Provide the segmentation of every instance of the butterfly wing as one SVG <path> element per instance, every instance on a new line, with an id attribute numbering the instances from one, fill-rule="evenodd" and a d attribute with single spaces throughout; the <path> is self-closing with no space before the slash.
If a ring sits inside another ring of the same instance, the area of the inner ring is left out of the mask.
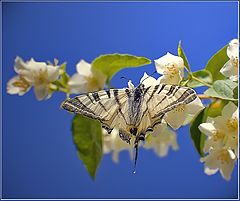
<path id="1" fill-rule="evenodd" d="M 190 88 L 186 87 L 183 87 L 175 85 L 160 84 L 158 85 L 152 86 L 145 89 L 145 93 L 144 97 L 145 103 L 147 106 L 148 114 L 145 118 L 151 120 L 151 124 L 147 129 L 146 131 L 153 131 L 154 127 L 159 124 L 162 123 L 162 120 L 165 119 L 168 114 L 174 112 L 174 110 L 178 107 L 182 105 L 187 104 L 193 101 L 197 98 L 195 91 Z"/>
<path id="2" fill-rule="evenodd" d="M 115 126 L 120 129 L 120 137 L 125 141 L 129 141 L 131 135 L 127 133 L 127 126 L 129 123 L 129 119 L 126 111 L 128 110 L 128 97 L 124 89 L 109 89 L 107 90 L 103 90 L 95 92 L 83 94 L 75 97 L 69 100 L 67 100 L 62 104 L 62 108 L 74 113 L 83 115 L 90 118 L 99 120 L 102 124 L 102 127 L 106 129 L 108 133 L 112 133 L 111 132 Z"/>

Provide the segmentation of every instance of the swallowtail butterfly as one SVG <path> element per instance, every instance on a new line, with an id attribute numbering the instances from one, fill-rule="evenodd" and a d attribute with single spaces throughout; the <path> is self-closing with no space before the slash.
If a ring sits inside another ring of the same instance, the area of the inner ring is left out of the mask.
<path id="1" fill-rule="evenodd" d="M 119 135 L 122 140 L 130 143 L 131 138 L 134 138 L 134 146 L 136 151 L 135 156 L 135 167 L 137 159 L 139 141 L 144 141 L 146 134 L 152 132 L 157 125 L 161 123 L 167 113 L 181 105 L 188 104 L 196 99 L 197 95 L 193 89 L 187 87 L 183 87 L 175 85 L 162 84 L 145 87 L 142 83 L 135 88 L 111 89 L 82 94 L 66 101 L 62 103 L 62 108 L 73 113 L 80 114 L 93 119 L 99 120 L 101 123 L 103 128 L 110 134 L 115 127 L 119 129 Z"/>

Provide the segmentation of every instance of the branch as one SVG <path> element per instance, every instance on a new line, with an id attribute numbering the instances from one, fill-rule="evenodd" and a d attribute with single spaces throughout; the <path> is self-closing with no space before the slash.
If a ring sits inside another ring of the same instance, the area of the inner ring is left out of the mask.
<path id="1" fill-rule="evenodd" d="M 197 94 L 200 99 L 216 99 L 216 98 L 203 94 Z"/>

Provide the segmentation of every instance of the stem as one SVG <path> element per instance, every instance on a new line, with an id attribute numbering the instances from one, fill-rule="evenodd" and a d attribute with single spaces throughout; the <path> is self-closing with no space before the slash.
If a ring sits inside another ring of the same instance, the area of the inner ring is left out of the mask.
<path id="1" fill-rule="evenodd" d="M 60 87 L 55 91 L 59 91 L 62 92 L 67 93 L 67 89 Z"/>
<path id="2" fill-rule="evenodd" d="M 212 85 L 207 83 L 204 81 L 197 78 L 192 75 L 192 79 L 197 81 L 205 85 L 205 86 L 212 87 Z"/>
<path id="3" fill-rule="evenodd" d="M 216 98 L 203 94 L 197 94 L 200 99 L 216 99 Z"/>
<path id="4" fill-rule="evenodd" d="M 189 74 L 191 73 L 191 70 L 190 72 L 186 66 L 184 66 L 184 67 Z"/>
<path id="5" fill-rule="evenodd" d="M 68 93 L 66 93 L 66 99 L 69 99 L 70 98 L 70 94 Z"/>

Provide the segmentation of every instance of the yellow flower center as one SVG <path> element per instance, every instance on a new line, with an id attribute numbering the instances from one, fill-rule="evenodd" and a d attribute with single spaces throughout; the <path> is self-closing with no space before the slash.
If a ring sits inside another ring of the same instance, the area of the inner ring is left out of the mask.
<path id="1" fill-rule="evenodd" d="M 166 69 L 167 67 L 168 73 L 169 73 L 171 78 L 175 76 L 177 73 L 178 75 L 178 71 L 179 72 L 177 67 L 173 64 L 167 64 Z"/>
<path id="2" fill-rule="evenodd" d="M 226 124 L 227 128 L 233 131 L 237 131 L 238 129 L 238 120 L 235 116 L 234 118 L 228 119 L 227 123 Z"/>
<path id="3" fill-rule="evenodd" d="M 30 84 L 22 77 L 21 77 L 13 83 L 13 86 L 20 88 L 24 91 L 25 91 L 29 88 Z"/>
<path id="4" fill-rule="evenodd" d="M 225 150 L 221 150 L 217 157 L 217 159 L 221 164 L 225 164 L 225 163 L 229 164 L 230 160 L 229 154 L 227 150 L 223 149 Z"/>
<path id="5" fill-rule="evenodd" d="M 232 62 L 233 66 L 233 67 L 238 68 L 238 57 L 235 57 Z"/>
<path id="6" fill-rule="evenodd" d="M 215 133 L 214 132 L 212 139 L 213 137 L 214 142 L 221 140 L 223 140 L 225 136 L 225 135 L 218 130 L 216 130 Z"/>

